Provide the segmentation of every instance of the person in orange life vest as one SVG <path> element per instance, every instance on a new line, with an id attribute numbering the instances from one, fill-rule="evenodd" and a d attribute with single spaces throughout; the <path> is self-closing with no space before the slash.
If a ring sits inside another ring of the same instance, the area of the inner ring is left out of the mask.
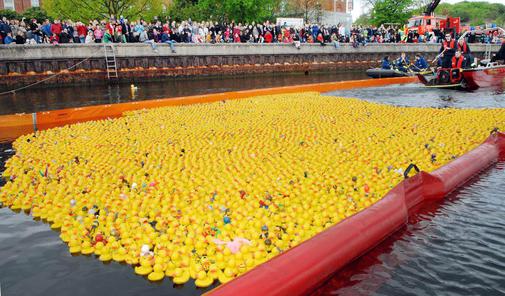
<path id="1" fill-rule="evenodd" d="M 464 67 L 465 67 L 466 61 L 465 57 L 462 54 L 460 50 L 456 51 L 455 55 L 452 59 L 452 63 L 451 76 L 452 83 L 460 82 L 461 78 L 461 73 Z"/>
<path id="2" fill-rule="evenodd" d="M 455 54 L 457 48 L 456 43 L 456 42 L 452 37 L 450 33 L 446 33 L 448 34 L 445 34 L 445 38 L 439 51 L 441 53 L 442 63 L 442 67 L 445 68 L 450 68 L 451 66 L 451 61 Z"/>
<path id="3" fill-rule="evenodd" d="M 465 68 L 470 66 L 474 61 L 469 45 L 467 44 L 463 38 L 462 38 L 458 40 L 457 49 L 457 50 L 461 51 L 462 55 L 465 57 L 467 65 L 464 65 Z"/>
<path id="4" fill-rule="evenodd" d="M 465 64 L 465 62 L 466 58 L 462 55 L 462 52 L 458 50 L 459 51 L 456 51 L 455 55 L 452 59 L 452 68 L 457 68 L 459 69 L 464 68 Z"/>

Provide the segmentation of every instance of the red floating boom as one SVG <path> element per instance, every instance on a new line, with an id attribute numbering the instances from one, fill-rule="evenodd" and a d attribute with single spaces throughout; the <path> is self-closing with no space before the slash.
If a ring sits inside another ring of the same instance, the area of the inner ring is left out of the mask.
<path id="1" fill-rule="evenodd" d="M 405 179 L 388 193 L 385 197 L 375 204 L 329 228 L 310 239 L 233 280 L 211 291 L 206 295 L 304 295 L 309 293 L 319 286 L 334 273 L 352 261 L 364 254 L 400 228 L 406 224 L 410 210 L 419 204 L 426 200 L 442 198 L 500 159 L 505 158 L 505 134 L 494 132 L 485 142 L 471 151 L 431 173 L 421 172 L 413 177 Z"/>

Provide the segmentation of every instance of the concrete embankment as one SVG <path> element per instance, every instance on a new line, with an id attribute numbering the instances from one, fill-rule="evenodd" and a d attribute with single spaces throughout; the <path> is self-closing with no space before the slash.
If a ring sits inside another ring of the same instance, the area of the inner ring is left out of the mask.
<path id="1" fill-rule="evenodd" d="M 168 45 L 158 45 L 154 51 L 149 44 L 113 44 L 119 81 L 132 81 L 148 79 L 162 79 L 167 77 L 213 75 L 235 75 L 256 73 L 361 70 L 377 65 L 385 54 L 396 58 L 403 50 L 412 58 L 415 53 L 421 53 L 430 60 L 437 55 L 440 45 L 436 44 L 371 44 L 354 48 L 348 44 L 342 44 L 338 49 L 331 45 L 322 46 L 318 44 L 303 44 L 299 50 L 290 44 L 176 44 L 176 53 L 172 53 Z M 104 46 L 100 44 L 80 45 L 69 44 L 67 45 L 22 45 L 0 46 L 0 87 L 8 89 L 36 82 L 57 74 L 57 76 L 44 82 L 46 84 L 107 82 L 107 71 Z M 487 46 L 480 44 L 472 44 L 471 48 L 477 57 L 483 57 Z M 492 45 L 490 50 L 495 53 L 499 47 Z"/>

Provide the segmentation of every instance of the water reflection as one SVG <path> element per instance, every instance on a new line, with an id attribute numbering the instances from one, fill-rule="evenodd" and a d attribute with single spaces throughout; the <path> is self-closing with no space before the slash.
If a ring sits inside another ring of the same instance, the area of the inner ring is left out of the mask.
<path id="1" fill-rule="evenodd" d="M 311 73 L 307 75 L 300 73 L 281 73 L 245 76 L 207 77 L 183 78 L 173 78 L 161 81 L 154 81 L 136 82 L 132 84 L 106 85 L 91 85 L 87 84 L 47 88 L 39 88 L 29 89 L 13 94 L 0 96 L 0 114 L 24 113 L 101 104 L 110 104 L 130 101 L 185 96 L 241 90 L 274 87 L 303 84 L 360 79 L 368 79 L 364 72 L 325 72 L 323 73 Z"/>

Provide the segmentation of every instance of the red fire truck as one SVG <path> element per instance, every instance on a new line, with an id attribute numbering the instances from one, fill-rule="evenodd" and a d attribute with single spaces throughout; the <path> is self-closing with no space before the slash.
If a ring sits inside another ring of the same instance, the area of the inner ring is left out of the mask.
<path id="1" fill-rule="evenodd" d="M 426 8 L 425 13 L 421 16 L 415 16 L 409 19 L 408 26 L 408 31 L 416 32 L 421 35 L 425 34 L 427 32 L 431 32 L 437 28 L 446 32 L 450 32 L 453 34 L 460 34 L 461 30 L 460 17 L 449 17 L 445 18 L 439 17 L 434 16 L 434 11 L 436 7 L 437 7 L 441 0 L 433 0 Z"/>

